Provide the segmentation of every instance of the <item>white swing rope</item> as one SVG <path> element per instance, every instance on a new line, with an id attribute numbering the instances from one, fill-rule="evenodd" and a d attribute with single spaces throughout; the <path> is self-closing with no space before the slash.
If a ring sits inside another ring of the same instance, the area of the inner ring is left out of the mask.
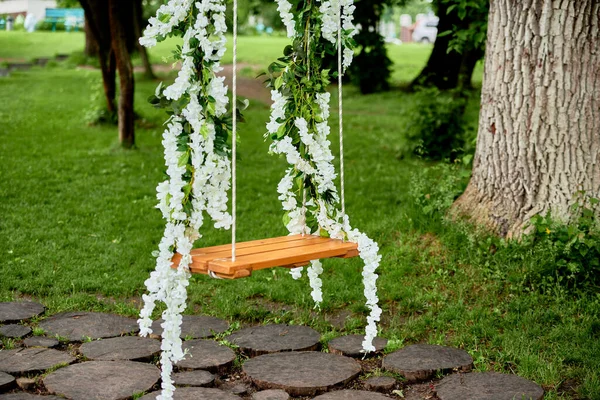
<path id="1" fill-rule="evenodd" d="M 342 5 L 339 1 L 339 15 L 337 52 L 338 56 L 338 103 L 339 125 L 340 169 L 341 206 L 342 216 L 342 225 L 345 229 L 346 224 L 345 195 L 344 163 L 343 129 L 343 95 L 342 78 L 343 74 L 342 55 Z"/>
<path id="2" fill-rule="evenodd" d="M 238 4 L 237 0 L 233 0 L 233 49 L 232 94 L 232 177 L 232 244 L 231 253 L 233 262 L 236 262 L 236 234 L 237 214 L 236 210 L 237 194 L 237 181 L 236 177 L 237 171 L 236 165 L 237 135 L 237 45 L 238 33 L 237 24 L 238 20 L 237 10 Z"/>
<path id="3" fill-rule="evenodd" d="M 236 238 L 237 216 L 236 208 L 237 196 L 237 167 L 236 163 L 237 137 L 237 69 L 238 11 L 238 0 L 233 0 L 233 49 L 232 82 L 232 187 L 232 239 L 231 258 L 234 263 L 236 259 Z M 340 2 L 339 9 L 339 19 L 337 37 L 338 41 L 337 45 L 338 67 L 338 111 L 339 121 L 340 173 L 341 200 L 342 226 L 345 226 L 346 215 L 345 204 L 344 154 L 343 135 L 343 86 L 342 45 L 342 5 Z M 306 225 L 306 189 L 303 187 L 303 213 Z M 307 38 L 308 44 L 308 51 L 310 51 L 310 32 Z M 306 227 L 301 234 L 304 236 Z M 307 71 L 310 75 L 310 66 Z M 213 278 L 217 275 L 210 274 Z"/>

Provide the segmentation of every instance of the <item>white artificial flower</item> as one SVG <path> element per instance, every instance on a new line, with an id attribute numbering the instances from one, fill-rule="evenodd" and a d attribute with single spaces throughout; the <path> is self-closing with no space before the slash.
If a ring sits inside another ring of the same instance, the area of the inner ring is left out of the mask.
<path id="1" fill-rule="evenodd" d="M 278 4 L 277 10 L 279 11 L 281 19 L 287 31 L 287 36 L 290 38 L 294 37 L 296 33 L 294 16 L 291 13 L 292 4 L 286 0 L 275 0 Z"/>

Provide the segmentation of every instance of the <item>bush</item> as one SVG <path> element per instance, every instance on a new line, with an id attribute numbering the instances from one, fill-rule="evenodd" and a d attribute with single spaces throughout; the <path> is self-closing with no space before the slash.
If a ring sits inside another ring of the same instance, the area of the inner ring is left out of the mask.
<path id="1" fill-rule="evenodd" d="M 430 220 L 438 220 L 442 219 L 455 200 L 464 192 L 470 175 L 470 171 L 461 161 L 457 161 L 451 164 L 447 163 L 440 163 L 436 165 L 419 169 L 418 172 L 412 174 L 409 189 L 409 195 L 412 201 L 413 205 L 417 208 L 416 212 Z"/>
<path id="2" fill-rule="evenodd" d="M 533 229 L 527 238 L 534 249 L 542 254 L 539 265 L 530 271 L 529 279 L 532 283 L 544 286 L 556 284 L 570 288 L 598 288 L 600 284 L 600 227 L 595 211 L 600 200 L 592 197 L 588 197 L 583 193 L 579 193 L 577 200 L 571 209 L 571 222 L 565 223 L 554 219 L 550 213 L 544 216 L 538 215 L 533 217 L 530 222 Z"/>
<path id="3" fill-rule="evenodd" d="M 447 159 L 454 160 L 465 152 L 465 146 L 468 142 L 466 135 L 467 131 L 464 127 L 464 120 L 463 116 L 467 103 L 467 96 L 464 92 L 456 91 L 441 91 L 436 88 L 422 88 L 414 96 L 414 105 L 410 110 L 409 123 L 406 130 L 408 144 L 405 152 L 418 154 L 428 159 L 437 160 Z"/>

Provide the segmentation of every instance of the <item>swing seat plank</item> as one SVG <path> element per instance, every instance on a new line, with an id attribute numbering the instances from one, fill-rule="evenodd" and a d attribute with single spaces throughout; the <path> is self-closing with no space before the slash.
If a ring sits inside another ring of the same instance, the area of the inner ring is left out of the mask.
<path id="1" fill-rule="evenodd" d="M 336 239 L 325 238 L 311 235 L 294 235 L 288 236 L 237 243 L 236 248 L 236 260 L 232 262 L 231 253 L 231 244 L 191 250 L 192 262 L 190 266 L 190 273 L 208 274 L 211 272 L 219 277 L 227 279 L 236 279 L 250 276 L 256 270 L 277 267 L 293 268 L 308 265 L 311 260 L 336 257 L 343 258 L 355 257 L 359 254 L 357 244 Z M 177 267 L 181 258 L 177 253 L 173 258 L 173 268 Z"/>

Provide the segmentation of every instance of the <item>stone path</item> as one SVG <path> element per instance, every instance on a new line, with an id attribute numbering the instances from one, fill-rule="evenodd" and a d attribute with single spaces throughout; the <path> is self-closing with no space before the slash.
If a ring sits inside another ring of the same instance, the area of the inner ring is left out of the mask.
<path id="1" fill-rule="evenodd" d="M 458 349 L 442 346 L 423 344 L 407 346 L 386 356 L 383 361 L 383 369 L 400 374 L 410 382 L 423 381 L 431 378 L 438 372 L 445 373 L 453 371 L 470 371 L 473 363 L 473 359 L 466 351 Z"/>
<path id="2" fill-rule="evenodd" d="M 184 318 L 184 346 L 190 354 L 176 366 L 173 377 L 177 389 L 175 400 L 292 400 L 378 400 L 398 398 L 396 390 L 401 390 L 406 400 L 505 400 L 516 398 L 538 400 L 543 398 L 543 389 L 532 382 L 514 375 L 491 373 L 471 373 L 472 359 L 464 350 L 426 344 L 410 345 L 384 357 L 377 353 L 365 360 L 360 350 L 362 337 L 353 335 L 333 339 L 328 344 L 329 353 L 319 352 L 321 335 L 309 327 L 281 325 L 267 325 L 242 329 L 226 337 L 227 341 L 238 346 L 234 350 L 214 340 L 200 339 L 224 332 L 230 327 L 227 322 L 213 317 L 192 316 Z M 138 328 L 135 320 L 116 315 L 84 312 L 58 314 L 41 321 L 38 325 L 49 336 L 31 336 L 32 325 L 27 321 L 45 312 L 41 304 L 25 303 L 0 303 L 0 332 L 8 333 L 20 331 L 9 340 L 13 349 L 0 348 L 0 400 L 54 400 L 58 399 L 87 400 L 129 400 L 133 395 L 146 393 L 141 400 L 156 399 L 160 385 L 160 370 L 156 367 L 160 343 L 157 339 L 133 337 Z M 378 375 L 379 368 L 402 375 L 403 379 Z M 385 339 L 378 339 L 375 344 L 379 352 L 386 344 Z M 58 335 L 62 342 L 50 336 Z"/>
<path id="3" fill-rule="evenodd" d="M 229 329 L 229 323 L 221 319 L 208 316 L 193 316 L 185 315 L 183 318 L 180 337 L 183 339 L 195 339 L 210 338 L 217 334 L 221 334 Z M 163 321 L 161 318 L 160 320 L 154 321 L 151 327 L 153 334 L 159 338 L 163 330 L 161 326 Z"/>
<path id="4" fill-rule="evenodd" d="M 226 339 L 230 342 L 240 347 L 240 350 L 252 356 L 287 351 L 308 351 L 317 349 L 320 341 L 320 334 L 311 328 L 303 326 L 277 325 L 267 325 L 242 329 L 230 335 Z"/>
<path id="5" fill-rule="evenodd" d="M 362 358 L 366 355 L 363 350 L 362 343 L 365 337 L 361 335 L 349 335 L 336 338 L 328 342 L 328 348 L 331 353 L 343 355 L 356 358 Z M 376 349 L 374 353 L 367 355 L 371 357 L 381 353 L 387 344 L 387 339 L 377 337 L 374 339 L 373 344 Z"/>
<path id="6" fill-rule="evenodd" d="M 358 376 L 361 371 L 361 367 L 359 363 L 350 358 L 338 355 L 318 352 L 287 352 L 263 355 L 249 360 L 243 364 L 243 371 L 259 389 L 267 389 L 276 388 L 283 389 L 293 396 L 311 396 L 339 385 L 343 385 Z"/>
<path id="7" fill-rule="evenodd" d="M 185 369 L 202 369 L 214 372 L 223 372 L 232 365 L 236 357 L 235 353 L 231 349 L 212 340 L 200 340 L 185 341 L 183 348 L 188 351 L 188 357 L 176 364 L 177 367 Z"/>
<path id="8" fill-rule="evenodd" d="M 49 336 L 58 336 L 66 339 L 69 341 L 82 341 L 90 339 L 95 339 L 115 337 L 138 332 L 139 328 L 135 319 L 110 314 L 90 312 L 68 312 L 55 315 L 41 322 L 39 325 L 45 332 Z"/>
<path id="9" fill-rule="evenodd" d="M 119 400 L 128 398 L 134 394 L 150 390 L 158 381 L 160 377 L 160 372 L 158 368 L 150 364 L 127 361 L 116 362 L 112 361 L 92 361 L 73 365 L 59 369 L 46 377 L 43 382 L 50 393 L 60 395 L 73 400 Z"/>
<path id="10" fill-rule="evenodd" d="M 123 360 L 139 361 L 146 360 L 150 360 L 156 355 L 160 353 L 160 342 L 154 339 L 135 336 L 126 336 L 122 337 L 112 338 L 85 343 L 79 348 L 79 352 L 84 356 L 90 360 L 102 360 L 106 361 Z"/>

